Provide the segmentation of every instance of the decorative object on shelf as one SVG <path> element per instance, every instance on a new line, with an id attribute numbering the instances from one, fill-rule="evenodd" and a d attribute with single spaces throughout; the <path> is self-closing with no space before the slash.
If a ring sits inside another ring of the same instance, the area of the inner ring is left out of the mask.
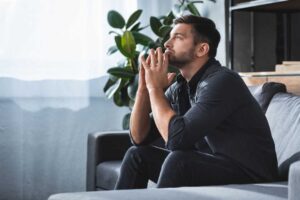
<path id="1" fill-rule="evenodd" d="M 201 15 L 195 5 L 198 3 L 203 3 L 203 1 L 187 0 L 178 0 L 178 1 L 169 12 L 167 15 L 158 17 L 151 16 L 149 20 L 151 30 L 158 37 L 154 40 L 141 32 L 149 26 L 149 25 L 142 26 L 139 20 L 142 13 L 142 9 L 136 10 L 126 21 L 120 13 L 114 10 L 109 11 L 107 17 L 108 22 L 114 30 L 110 31 L 109 34 L 114 34 L 115 44 L 108 49 L 108 56 L 118 51 L 124 56 L 122 61 L 118 62 L 116 66 L 112 67 L 108 70 L 109 78 L 103 89 L 107 97 L 112 99 L 117 106 L 126 106 L 131 110 L 134 103 L 136 93 L 138 84 L 138 57 L 141 52 L 147 54 L 148 50 L 152 48 L 163 47 L 164 42 L 168 40 L 170 32 L 172 28 L 171 26 L 175 17 L 177 17 L 187 13 L 199 16 Z M 128 130 L 129 126 L 130 112 L 123 117 L 123 128 Z M 176 68 L 170 66 L 168 71 L 176 71 Z M 216 0 L 209 0 L 214 2 Z"/>
<path id="2" fill-rule="evenodd" d="M 275 71 L 280 72 L 300 72 L 300 61 L 283 61 L 282 64 L 277 64 L 275 67 Z"/>

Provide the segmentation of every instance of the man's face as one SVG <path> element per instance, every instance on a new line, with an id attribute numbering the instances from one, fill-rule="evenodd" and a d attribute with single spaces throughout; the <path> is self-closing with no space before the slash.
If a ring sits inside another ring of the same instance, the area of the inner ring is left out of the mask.
<path id="1" fill-rule="evenodd" d="M 194 36 L 193 32 L 192 27 L 191 25 L 187 24 L 180 23 L 180 24 L 175 25 L 170 34 L 170 36 L 169 40 L 165 42 L 166 52 L 167 52 L 169 56 L 169 60 L 170 64 L 180 68 L 184 67 L 187 64 L 191 62 L 195 59 L 195 51 Z"/>

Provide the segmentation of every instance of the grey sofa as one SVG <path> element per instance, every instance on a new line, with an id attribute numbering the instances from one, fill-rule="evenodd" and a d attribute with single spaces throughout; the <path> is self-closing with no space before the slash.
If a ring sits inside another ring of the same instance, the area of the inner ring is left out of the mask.
<path id="1" fill-rule="evenodd" d="M 268 120 L 275 143 L 278 160 L 279 178 L 276 182 L 270 183 L 216 186 L 202 187 L 192 187 L 170 188 L 160 189 L 152 188 L 136 190 L 108 191 L 99 191 L 58 194 L 50 196 L 49 200 L 87 200 L 134 199 L 202 199 L 206 200 L 221 199 L 259 199 L 263 200 L 272 199 L 279 199 L 300 200 L 300 96 L 295 95 L 288 93 L 284 93 L 285 89 L 282 85 L 274 83 L 269 83 L 264 85 L 250 88 L 250 90 L 265 112 Z M 119 132 L 101 132 L 90 134 L 88 138 L 87 188 L 88 191 L 97 190 L 112 190 L 118 176 L 122 157 L 131 144 L 128 135 L 128 131 L 121 131 Z"/>

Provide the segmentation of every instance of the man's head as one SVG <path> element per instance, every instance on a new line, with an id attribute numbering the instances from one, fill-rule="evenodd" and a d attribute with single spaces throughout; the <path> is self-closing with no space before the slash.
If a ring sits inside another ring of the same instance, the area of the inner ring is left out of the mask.
<path id="1" fill-rule="evenodd" d="M 176 66 L 181 67 L 197 58 L 206 57 L 212 58 L 216 56 L 217 49 L 220 39 L 220 35 L 213 21 L 207 18 L 190 15 L 186 15 L 176 19 L 175 21 L 175 25 L 170 34 L 170 38 L 165 44 L 165 46 L 169 52 L 170 63 Z"/>
<path id="2" fill-rule="evenodd" d="M 207 18 L 190 15 L 186 15 L 176 19 L 175 21 L 175 25 L 180 24 L 189 24 L 193 27 L 194 39 L 195 44 L 202 43 L 202 42 L 210 44 L 209 45 L 209 54 L 208 52 L 209 57 L 215 57 L 217 52 L 217 48 L 220 40 L 220 35 L 217 29 L 216 28 L 215 23 L 211 20 Z"/>

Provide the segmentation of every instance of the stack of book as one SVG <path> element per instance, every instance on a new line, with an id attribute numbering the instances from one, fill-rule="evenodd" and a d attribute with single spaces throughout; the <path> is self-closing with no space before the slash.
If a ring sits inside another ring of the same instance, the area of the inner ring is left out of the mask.
<path id="1" fill-rule="evenodd" d="M 282 64 L 277 64 L 275 67 L 275 71 L 278 72 L 300 72 L 300 61 L 283 61 Z"/>

